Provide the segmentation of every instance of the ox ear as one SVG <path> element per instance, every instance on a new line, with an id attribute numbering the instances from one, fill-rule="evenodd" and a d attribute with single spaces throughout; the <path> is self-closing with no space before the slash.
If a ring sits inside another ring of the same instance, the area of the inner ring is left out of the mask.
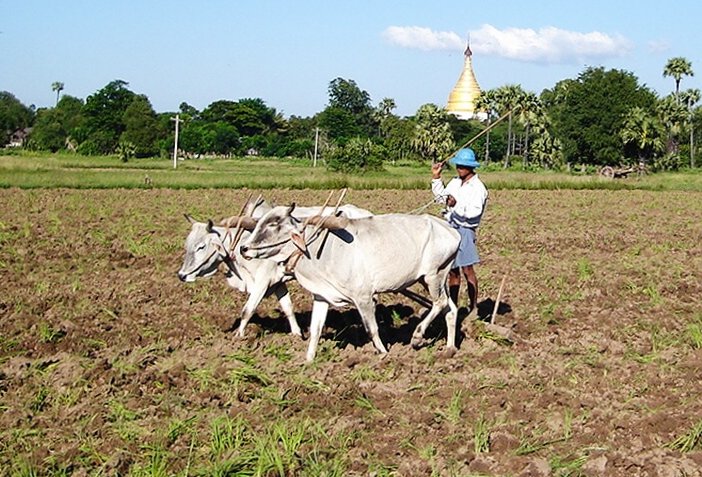
<path id="1" fill-rule="evenodd" d="M 246 230 L 251 231 L 255 228 L 258 220 L 251 217 L 242 216 L 244 217 L 234 216 L 228 218 L 224 219 L 220 222 L 220 226 L 230 228 L 235 227 L 240 223 L 241 228 Z"/>
<path id="2" fill-rule="evenodd" d="M 307 247 L 304 238 L 299 234 L 295 232 L 291 232 L 291 239 L 294 244 L 303 254 L 307 255 Z"/>
<path id="3" fill-rule="evenodd" d="M 213 221 L 210 219 L 209 218 L 206 226 L 206 230 L 208 233 L 212 233 L 214 231 L 213 227 L 214 227 Z"/>
<path id="4" fill-rule="evenodd" d="M 184 216 L 189 223 L 194 224 L 198 222 L 193 218 L 193 217 L 188 214 L 184 214 Z"/>

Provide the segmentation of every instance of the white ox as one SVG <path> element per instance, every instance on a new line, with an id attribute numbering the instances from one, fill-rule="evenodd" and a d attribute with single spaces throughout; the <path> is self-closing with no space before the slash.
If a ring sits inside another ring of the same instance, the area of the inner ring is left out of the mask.
<path id="1" fill-rule="evenodd" d="M 198 222 L 186 215 L 193 226 L 185 242 L 185 254 L 182 266 L 178 272 L 179 279 L 184 282 L 192 282 L 199 278 L 209 277 L 217 273 L 222 263 L 226 265 L 225 273 L 227 285 L 249 295 L 242 310 L 237 335 L 243 337 L 248 323 L 263 298 L 275 294 L 289 323 L 292 334 L 302 337 L 301 330 L 296 320 L 291 299 L 285 282 L 291 280 L 293 276 L 285 271 L 285 266 L 271 260 L 262 259 L 252 260 L 242 260 L 238 249 L 233 242 L 236 238 L 238 221 L 234 217 L 223 221 L 226 226 L 215 226 L 211 220 L 206 223 Z M 320 214 L 327 215 L 333 212 L 332 207 L 299 207 L 296 216 L 301 218 Z M 339 207 L 341 213 L 350 217 L 367 217 L 373 215 L 368 211 L 349 204 Z M 247 217 L 259 217 L 272 208 L 264 200 L 247 207 Z M 242 231 L 241 240 L 246 239 L 250 231 Z"/>
<path id="2" fill-rule="evenodd" d="M 412 345 L 417 348 L 421 343 L 426 329 L 435 317 L 446 310 L 447 340 L 447 352 L 455 352 L 455 343 L 457 308 L 448 295 L 447 277 L 459 245 L 459 234 L 441 219 L 428 215 L 389 214 L 357 219 L 330 217 L 317 221 L 317 226 L 301 221 L 293 215 L 295 204 L 288 207 L 276 207 L 259 219 L 250 236 L 241 242 L 240 251 L 243 257 L 250 259 L 266 258 L 281 263 L 294 264 L 294 274 L 300 285 L 312 293 L 314 299 L 310 329 L 310 340 L 306 357 L 307 362 L 313 361 L 329 306 L 354 305 L 359 312 L 364 326 L 379 353 L 388 352 L 379 337 L 375 311 L 375 294 L 383 292 L 401 291 L 420 280 L 426 285 L 432 304 L 430 311 L 413 332 Z"/>

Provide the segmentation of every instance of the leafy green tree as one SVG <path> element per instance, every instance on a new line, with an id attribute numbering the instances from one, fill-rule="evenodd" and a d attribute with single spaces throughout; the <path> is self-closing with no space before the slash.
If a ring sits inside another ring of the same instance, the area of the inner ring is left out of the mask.
<path id="1" fill-rule="evenodd" d="M 13 95 L 5 90 L 0 93 L 0 146 L 7 144 L 13 132 L 29 127 L 32 123 L 34 119 L 34 112 L 23 104 Z"/>
<path id="2" fill-rule="evenodd" d="M 190 105 L 186 102 L 182 102 L 179 106 L 179 110 L 181 117 L 185 120 L 195 119 L 199 117 L 199 111 L 194 107 Z"/>
<path id="3" fill-rule="evenodd" d="M 683 57 L 675 57 L 669 59 L 664 68 L 663 75 L 665 77 L 672 77 L 675 81 L 675 97 L 677 102 L 679 102 L 679 87 L 683 76 L 694 76 L 691 63 L 690 61 Z"/>
<path id="4" fill-rule="evenodd" d="M 110 154 L 116 149 L 119 139 L 126 128 L 123 120 L 125 112 L 134 99 L 136 94 L 129 90 L 127 82 L 120 80 L 114 80 L 93 95 L 88 96 L 83 111 L 85 119 L 86 138 L 79 148 L 80 152 L 90 154 Z"/>
<path id="5" fill-rule="evenodd" d="M 268 107 L 262 99 L 258 98 L 243 98 L 238 103 L 240 107 L 244 107 L 251 111 L 253 111 L 258 120 L 262 125 L 261 129 L 255 131 L 255 134 L 268 134 L 281 133 L 287 131 L 287 123 L 281 114 L 277 112 L 275 108 Z M 239 130 L 242 134 L 247 133 L 241 129 Z"/>
<path id="6" fill-rule="evenodd" d="M 123 122 L 125 129 L 120 138 L 120 143 L 125 143 L 130 144 L 134 150 L 133 156 L 142 157 L 152 156 L 157 153 L 157 146 L 156 141 L 159 133 L 157 117 L 148 98 L 144 95 L 136 95 L 123 114 Z"/>
<path id="7" fill-rule="evenodd" d="M 364 114 L 370 112 L 371 108 L 371 102 L 370 95 L 365 91 L 359 88 L 354 80 L 348 80 L 341 78 L 336 78 L 330 82 L 328 87 L 329 103 L 329 107 L 337 107 L 355 114 Z"/>
<path id="8" fill-rule="evenodd" d="M 287 121 L 287 128 L 285 138 L 287 143 L 280 148 L 280 153 L 287 156 L 306 157 L 312 157 L 314 152 L 315 140 L 315 129 L 317 125 L 316 119 L 308 117 L 300 117 L 292 114 Z M 318 153 L 319 151 L 319 143 L 318 145 Z"/>
<path id="9" fill-rule="evenodd" d="M 347 142 L 350 138 L 360 136 L 363 132 L 354 114 L 342 108 L 330 106 L 324 109 L 318 116 L 319 125 L 325 130 L 330 138 L 341 144 Z"/>
<path id="10" fill-rule="evenodd" d="M 415 125 L 414 121 L 407 119 L 398 117 L 393 115 L 383 121 L 383 143 L 388 154 L 393 163 L 398 160 L 413 158 L 414 154 L 412 146 L 412 140 L 414 136 L 415 129 Z"/>
<path id="11" fill-rule="evenodd" d="M 67 133 L 63 127 L 63 119 L 61 113 L 55 108 L 47 108 L 45 109 L 39 109 L 36 114 L 36 118 L 32 129 L 30 143 L 32 148 L 54 152 L 64 148 L 67 135 Z"/>
<path id="12" fill-rule="evenodd" d="M 85 103 L 79 98 L 68 95 L 63 95 L 55 108 L 64 114 L 64 127 L 69 134 L 69 135 L 73 134 L 75 129 L 81 126 L 84 120 L 82 109 Z"/>
<path id="13" fill-rule="evenodd" d="M 568 162 L 596 165 L 617 165 L 623 156 L 624 145 L 619 132 L 622 128 L 626 113 L 633 107 L 652 108 L 656 101 L 656 95 L 646 87 L 638 84 L 638 79 L 631 73 L 620 70 L 606 70 L 601 67 L 595 68 L 591 67 L 582 72 L 577 79 L 559 83 L 552 91 L 542 93 L 547 112 L 552 119 L 555 134 L 562 144 L 564 159 Z"/>
<path id="14" fill-rule="evenodd" d="M 212 103 L 200 113 L 199 118 L 208 123 L 226 123 L 236 128 L 238 134 L 244 137 L 277 133 L 286 129 L 286 122 L 274 108 L 269 108 L 261 98 L 247 98 L 239 101 L 219 100 Z"/>
<path id="15" fill-rule="evenodd" d="M 204 142 L 203 135 L 203 130 L 202 125 L 205 123 L 194 121 L 183 123 L 179 133 L 179 148 L 187 153 L 202 154 L 202 146 Z M 169 134 L 169 142 L 173 145 L 175 138 L 173 134 L 172 138 Z"/>
<path id="16" fill-rule="evenodd" d="M 32 146 L 41 149 L 55 151 L 65 149 L 75 151 L 80 141 L 84 140 L 84 118 L 82 112 L 84 104 L 81 99 L 68 95 L 63 95 L 55 108 L 44 109 L 37 112 L 37 117 L 31 135 Z"/>
<path id="17" fill-rule="evenodd" d="M 240 152 L 240 135 L 235 127 L 224 122 L 206 123 L 203 129 L 203 143 L 199 152 L 206 153 L 212 153 L 226 155 L 231 155 Z"/>
<path id="18" fill-rule="evenodd" d="M 454 149 L 455 145 L 447 113 L 444 108 L 440 108 L 434 104 L 431 103 L 420 106 L 415 116 L 415 132 L 411 143 L 413 150 L 417 152 L 423 159 L 435 162 L 447 157 Z"/>
<path id="19" fill-rule="evenodd" d="M 359 88 L 355 81 L 337 78 L 330 82 L 328 89 L 329 101 L 328 106 L 319 115 L 319 125 L 327 131 L 330 138 L 342 143 L 355 136 L 371 137 L 375 127 L 370 96 L 367 92 Z"/>
<path id="20" fill-rule="evenodd" d="M 200 113 L 200 117 L 203 121 L 211 123 L 220 122 L 228 123 L 233 125 L 235 119 L 237 104 L 235 101 L 227 100 L 220 100 L 213 102 L 209 105 Z"/>
<path id="21" fill-rule="evenodd" d="M 47 150 L 54 152 L 67 148 L 75 151 L 77 143 L 76 137 L 80 134 L 81 126 L 83 122 L 82 110 L 83 104 L 82 100 L 65 94 L 59 101 L 55 108 L 40 109 L 37 113 L 31 136 L 31 144 L 38 149 Z"/>
<path id="22" fill-rule="evenodd" d="M 62 82 L 58 82 L 58 81 L 52 83 L 52 91 L 56 91 L 56 103 L 55 103 L 57 106 L 59 101 L 61 92 L 64 88 L 64 83 Z"/>
<path id="23" fill-rule="evenodd" d="M 262 134 L 266 129 L 266 124 L 263 117 L 261 117 L 260 112 L 246 104 L 237 103 L 234 109 L 231 124 L 236 128 L 240 135 L 245 136 L 253 136 Z"/>
<path id="24" fill-rule="evenodd" d="M 316 119 L 308 117 L 302 117 L 293 115 L 287 120 L 288 126 L 287 133 L 289 138 L 294 139 L 313 139 L 316 126 L 317 126 Z"/>

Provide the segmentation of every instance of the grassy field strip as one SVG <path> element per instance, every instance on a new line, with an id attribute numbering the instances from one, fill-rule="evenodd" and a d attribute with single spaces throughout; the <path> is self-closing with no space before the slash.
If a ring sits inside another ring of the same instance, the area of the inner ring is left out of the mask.
<path id="1" fill-rule="evenodd" d="M 240 159 L 202 160 L 179 161 L 177 170 L 172 168 L 172 162 L 166 159 L 139 159 L 124 163 L 113 157 L 89 157 L 70 155 L 39 157 L 24 154 L 15 156 L 0 156 L 0 188 L 109 188 L 170 188 L 193 189 L 201 188 L 320 189 L 333 189 L 343 187 L 371 190 L 378 189 L 392 189 L 407 190 L 428 188 L 429 166 L 410 163 L 396 165 L 386 164 L 383 171 L 354 176 L 328 172 L 322 165 L 313 169 L 309 161 L 299 160 Z M 556 190 L 560 189 L 667 190 L 702 191 L 702 174 L 688 173 L 666 173 L 612 180 L 593 175 L 578 175 L 556 172 L 522 172 L 489 168 L 479 173 L 490 189 Z"/>

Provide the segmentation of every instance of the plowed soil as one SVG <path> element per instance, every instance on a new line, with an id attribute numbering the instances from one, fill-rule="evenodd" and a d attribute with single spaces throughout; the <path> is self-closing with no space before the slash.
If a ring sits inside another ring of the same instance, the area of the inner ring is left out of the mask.
<path id="1" fill-rule="evenodd" d="M 88 190 L 4 190 L 0 191 L 0 467 L 2 475 L 370 475 L 424 476 L 513 475 L 701 476 L 702 464 L 702 193 L 621 191 L 493 191 L 479 235 L 480 320 L 462 319 L 458 354 L 444 358 L 445 326 L 441 318 L 430 327 L 428 346 L 414 351 L 408 341 L 424 309 L 400 295 L 383 295 L 378 308 L 381 336 L 391 349 L 386 357 L 376 355 L 353 308 L 331 312 L 314 365 L 303 364 L 307 343 L 291 335 L 274 298 L 265 299 L 242 341 L 231 331 L 245 299 L 219 276 L 185 285 L 176 277 L 190 225 L 181 214 L 217 219 L 235 214 L 252 191 Z M 351 191 L 346 200 L 376 213 L 412 211 L 430 201 L 430 191 Z M 278 203 L 322 204 L 327 191 L 269 191 L 265 197 Z M 294 283 L 290 285 L 301 328 L 309 326 L 311 298 Z M 511 335 L 511 342 L 487 326 L 503 276 L 506 283 L 494 322 Z"/>

